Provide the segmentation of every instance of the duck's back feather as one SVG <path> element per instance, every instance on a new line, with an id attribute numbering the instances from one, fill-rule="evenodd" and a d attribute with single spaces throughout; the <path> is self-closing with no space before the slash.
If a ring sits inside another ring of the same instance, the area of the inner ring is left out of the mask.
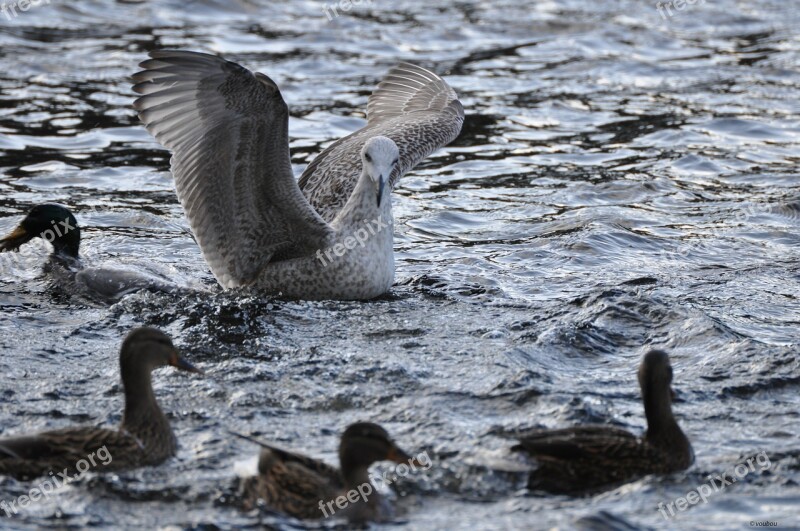
<path id="1" fill-rule="evenodd" d="M 130 435 L 119 431 L 99 428 L 79 427 L 49 431 L 35 435 L 10 438 L 0 440 L 0 473 L 17 477 L 32 477 L 69 470 L 71 474 L 75 474 L 77 463 L 84 460 L 91 464 L 94 459 L 93 469 L 98 466 L 104 469 L 112 468 L 116 469 L 123 468 L 134 462 L 144 461 L 145 457 L 143 450 L 135 438 Z M 100 458 L 106 455 L 110 456 L 109 462 Z M 102 455 L 98 455 L 98 450 L 104 449 Z"/>
<path id="2" fill-rule="evenodd" d="M 243 495 L 246 507 L 254 507 L 260 499 L 267 508 L 299 518 L 314 519 L 326 516 L 320 511 L 319 502 L 333 501 L 345 489 L 339 470 L 320 461 L 306 456 L 262 444 L 263 448 L 258 463 L 259 475 L 244 480 Z"/>
<path id="3" fill-rule="evenodd" d="M 521 439 L 513 450 L 526 452 L 536 459 L 538 466 L 530 475 L 529 489 L 561 493 L 590 493 L 598 489 L 626 482 L 653 473 L 667 473 L 673 471 L 668 458 L 661 450 L 625 430 L 606 426 L 582 426 L 555 430 L 544 430 L 532 433 Z"/>

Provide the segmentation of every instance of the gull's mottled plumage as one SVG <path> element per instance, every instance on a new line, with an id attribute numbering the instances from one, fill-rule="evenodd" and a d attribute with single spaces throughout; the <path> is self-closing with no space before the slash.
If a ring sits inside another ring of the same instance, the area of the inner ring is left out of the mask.
<path id="1" fill-rule="evenodd" d="M 325 149 L 308 167 L 298 183 L 292 173 L 288 143 L 288 109 L 276 84 L 268 77 L 212 55 L 182 51 L 155 51 L 140 65 L 145 69 L 134 75 L 134 91 L 141 95 L 134 104 L 145 127 L 172 153 L 172 166 L 177 192 L 208 265 L 223 288 L 253 286 L 290 297 L 313 299 L 370 299 L 387 291 L 394 279 L 390 193 L 393 183 L 423 158 L 458 135 L 465 115 L 454 91 L 438 76 L 415 65 L 402 64 L 392 70 L 368 101 L 368 125 Z M 378 221 L 385 230 L 372 231 L 364 244 L 350 245 L 361 230 Z M 375 156 L 374 166 L 364 162 Z"/>
<path id="2" fill-rule="evenodd" d="M 310 163 L 299 180 L 299 185 L 311 204 L 325 220 L 330 221 L 335 217 L 350 196 L 356 185 L 360 166 L 359 149 L 368 138 L 378 135 L 390 138 L 397 144 L 400 154 L 399 163 L 392 173 L 389 184 L 393 187 L 397 180 L 435 150 L 453 141 L 459 135 L 464 119 L 464 110 L 455 92 L 445 81 L 426 69 L 407 63 L 402 63 L 390 71 L 368 100 L 367 114 L 368 122 L 365 127 L 337 141 L 326 149 Z"/>

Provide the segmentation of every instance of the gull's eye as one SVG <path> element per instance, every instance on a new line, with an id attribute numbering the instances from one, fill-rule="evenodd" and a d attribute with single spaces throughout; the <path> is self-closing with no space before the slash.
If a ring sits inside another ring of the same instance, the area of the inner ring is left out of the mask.
<path id="1" fill-rule="evenodd" d="M 372 158 L 370 154 L 369 153 L 365 153 L 365 159 L 366 161 L 371 163 L 372 162 Z"/>
<path id="2" fill-rule="evenodd" d="M 399 159 L 395 159 L 392 163 L 392 165 L 396 165 L 398 163 Z"/>

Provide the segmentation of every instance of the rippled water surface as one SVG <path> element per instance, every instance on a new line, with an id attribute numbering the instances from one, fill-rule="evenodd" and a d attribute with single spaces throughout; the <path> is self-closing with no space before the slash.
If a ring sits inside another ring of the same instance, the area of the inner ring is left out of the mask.
<path id="1" fill-rule="evenodd" d="M 181 444 L 179 455 L 162 466 L 116 475 L 91 475 L 0 524 L 4 528 L 300 527 L 305 524 L 275 515 L 239 512 L 230 502 L 235 477 L 252 469 L 257 448 L 226 431 L 243 431 L 335 462 L 338 435 L 349 422 L 364 419 L 380 422 L 409 452 L 428 450 L 434 467 L 397 483 L 403 529 L 641 529 L 645 528 L 748 529 L 753 520 L 800 528 L 800 363 L 797 352 L 800 317 L 800 183 L 797 168 L 800 157 L 800 8 L 795 2 L 712 0 L 679 5 L 643 1 L 437 2 L 367 0 L 329 20 L 322 1 L 49 1 L 0 19 L 0 232 L 9 231 L 31 205 L 52 200 L 71 206 L 83 228 L 85 260 L 169 277 L 192 291 L 182 295 L 133 293 L 110 307 L 70 293 L 41 272 L 47 245 L 35 242 L 25 253 L 0 255 L 0 431 L 5 435 L 75 424 L 117 424 L 122 408 L 117 359 L 121 339 L 132 326 L 149 323 L 170 332 L 187 357 L 208 371 L 206 379 L 161 370 L 153 380 Z M 404 59 L 443 74 L 463 101 L 468 117 L 460 137 L 405 176 L 395 191 L 397 279 L 390 295 L 369 303 L 295 302 L 219 291 L 189 231 L 169 175 L 169 155 L 146 133 L 131 109 L 130 76 L 149 50 L 168 47 L 214 52 L 274 78 L 289 105 L 292 156 L 297 175 L 322 147 L 363 125 L 367 95 L 389 68 Z M 502 430 L 606 421 L 640 432 L 645 426 L 635 375 L 640 356 L 653 345 L 668 349 L 674 361 L 678 416 L 698 455 L 694 468 L 666 478 L 651 477 L 587 499 L 529 495 L 519 461 L 509 457 Z M 761 450 L 771 458 L 768 470 L 748 476 L 667 523 L 656 509 Z M 25 494 L 31 484 L 0 477 L 0 500 Z"/>

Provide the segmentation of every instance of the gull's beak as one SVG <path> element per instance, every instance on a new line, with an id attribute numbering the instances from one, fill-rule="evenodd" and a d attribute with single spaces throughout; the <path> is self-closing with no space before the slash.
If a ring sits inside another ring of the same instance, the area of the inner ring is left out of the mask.
<path id="1" fill-rule="evenodd" d="M 10 233 L 1 239 L 0 240 L 0 252 L 11 251 L 18 250 L 20 246 L 33 239 L 36 235 L 29 233 L 20 224 Z"/>
<path id="2" fill-rule="evenodd" d="M 196 367 L 180 356 L 178 355 L 177 350 L 171 358 L 169 364 L 181 370 L 200 374 L 204 374 L 204 372 Z"/>
<path id="3" fill-rule="evenodd" d="M 389 451 L 386 457 L 387 460 L 394 462 L 398 464 L 410 463 L 413 459 L 413 457 L 409 455 L 401 449 L 396 445 L 393 445 Z"/>
<path id="4" fill-rule="evenodd" d="M 384 192 L 385 184 L 385 180 L 382 174 L 380 177 L 378 190 L 377 199 L 377 206 L 380 207 L 383 193 Z"/>

